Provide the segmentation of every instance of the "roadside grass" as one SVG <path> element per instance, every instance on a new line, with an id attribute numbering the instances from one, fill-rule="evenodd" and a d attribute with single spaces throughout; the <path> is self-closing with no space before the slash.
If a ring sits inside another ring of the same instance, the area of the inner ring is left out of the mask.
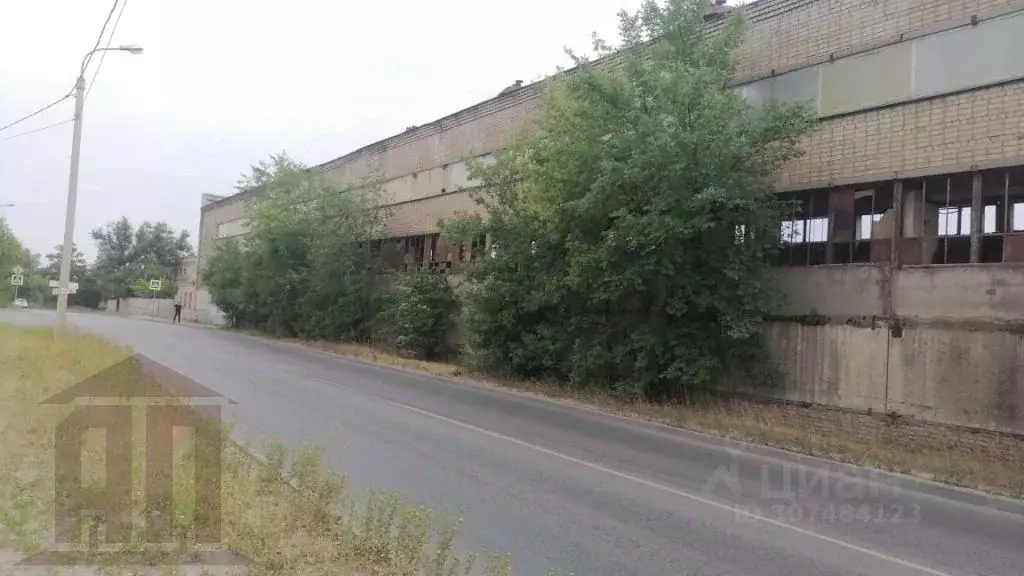
<path id="1" fill-rule="evenodd" d="M 212 574 L 386 576 L 502 576 L 510 573 L 509 558 L 500 554 L 458 555 L 453 549 L 459 518 L 441 516 L 394 493 L 349 490 L 343 478 L 322 467 L 320 453 L 312 447 L 289 452 L 281 444 L 267 444 L 258 458 L 243 446 L 224 441 L 219 455 L 220 491 L 205 495 L 195 492 L 196 470 L 212 461 L 195 438 L 211 437 L 175 429 L 171 466 L 158 469 L 173 502 L 172 519 L 160 518 L 145 504 L 146 421 L 138 416 L 142 403 L 182 405 L 179 400 L 147 398 L 120 402 L 132 405 L 132 517 L 135 526 L 128 543 L 101 548 L 108 554 L 106 565 L 91 572 L 76 570 L 52 570 L 24 573 L 127 574 L 184 574 L 182 563 L 209 547 L 197 544 L 196 530 L 205 514 L 221 506 L 221 547 L 248 561 L 246 566 L 200 563 L 205 573 Z M 94 336 L 75 332 L 57 340 L 50 329 L 16 327 L 0 323 L 0 504 L 0 548 L 21 557 L 52 549 L 55 508 L 55 429 L 74 410 L 72 405 L 40 405 L 41 401 L 109 367 L 130 365 L 131 351 Z M 98 498 L 107 482 L 106 446 L 101 431 L 88 431 L 82 443 L 81 485 L 97 489 L 89 498 Z M 164 519 L 176 545 L 157 549 L 145 545 L 148 530 L 154 530 Z M 0 554 L 0 572 L 19 573 L 23 569 L 10 566 L 11 554 Z M 206 431 L 228 438 L 229 428 L 205 420 Z M 87 546 L 60 548 L 88 558 Z M 123 377 L 151 378 L 125 370 Z M 99 523 L 97 516 L 84 521 Z"/>
<path id="2" fill-rule="evenodd" d="M 312 348 L 348 357 L 444 377 L 465 379 L 479 384 L 504 387 L 612 413 L 833 460 L 911 475 L 949 484 L 981 490 L 1024 500 L 1024 449 L 1007 456 L 1006 451 L 987 450 L 961 445 L 958 436 L 971 433 L 934 426 L 929 427 L 929 439 L 909 439 L 900 433 L 901 425 L 889 427 L 878 425 L 876 434 L 864 436 L 844 433 L 850 423 L 865 416 L 791 405 L 719 399 L 690 403 L 658 404 L 624 400 L 599 390 L 572 388 L 553 383 L 531 382 L 475 373 L 458 364 L 411 359 L 366 345 L 290 340 Z M 814 422 L 801 417 L 808 410 L 815 410 Z M 260 333 L 246 332 L 263 337 Z"/>

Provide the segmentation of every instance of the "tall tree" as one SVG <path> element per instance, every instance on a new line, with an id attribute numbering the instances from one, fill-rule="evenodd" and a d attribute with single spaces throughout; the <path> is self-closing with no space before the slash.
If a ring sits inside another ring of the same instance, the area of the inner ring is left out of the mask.
<path id="1" fill-rule="evenodd" d="M 597 64 L 575 57 L 576 72 L 554 79 L 544 95 L 538 130 L 511 144 L 492 165 L 474 168 L 485 186 L 476 198 L 487 207 L 487 217 L 460 219 L 445 226 L 448 234 L 462 240 L 490 233 L 494 256 L 471 268 L 468 325 L 477 358 L 488 368 L 528 377 L 564 379 L 576 384 L 604 387 L 630 397 L 675 398 L 712 387 L 737 367 L 756 367 L 763 351 L 760 330 L 777 297 L 768 272 L 768 258 L 778 247 L 780 212 L 769 177 L 782 163 L 798 153 L 797 142 L 812 126 L 812 112 L 803 105 L 773 103 L 754 110 L 731 86 L 734 50 L 743 38 L 743 23 L 737 16 L 710 39 L 702 31 L 708 0 L 647 0 L 636 14 L 620 13 L 621 44 L 614 48 L 597 38 L 594 51 L 608 59 Z"/>
<path id="2" fill-rule="evenodd" d="M 371 249 L 369 240 L 382 238 L 387 211 L 376 207 L 381 187 L 375 182 L 368 181 L 358 188 L 340 191 L 329 185 L 322 173 L 308 170 L 282 154 L 254 166 L 252 174 L 242 177 L 239 186 L 243 189 L 259 188 L 260 201 L 252 207 L 249 231 L 241 242 L 222 242 L 202 273 L 215 301 L 237 323 L 279 334 L 316 338 L 359 339 L 368 337 L 375 309 L 375 290 L 381 265 L 380 255 Z"/>
<path id="3" fill-rule="evenodd" d="M 132 258 L 137 261 L 148 261 L 152 264 L 162 266 L 167 273 L 173 276 L 184 259 L 193 253 L 189 238 L 189 231 L 183 230 L 176 235 L 173 229 L 165 222 L 144 222 L 136 229 L 134 244 L 132 248 Z"/>
<path id="4" fill-rule="evenodd" d="M 143 222 L 136 229 L 126 217 L 92 231 L 91 235 L 97 246 L 97 255 L 95 269 L 100 288 L 106 298 L 119 298 L 131 296 L 133 282 L 146 279 L 162 279 L 173 280 L 182 261 L 193 253 L 187 230 L 177 233 L 165 222 Z"/>
<path id="5" fill-rule="evenodd" d="M 39 270 L 50 279 L 58 280 L 60 276 L 60 270 L 63 258 L 63 245 L 57 245 L 52 253 L 46 255 L 47 264 Z M 72 281 L 82 280 L 88 274 L 88 267 L 85 256 L 74 244 L 72 248 L 71 277 Z"/>
<path id="6" fill-rule="evenodd" d="M 0 307 L 7 306 L 13 297 L 14 290 L 10 282 L 12 270 L 15 266 L 21 264 L 24 252 L 23 247 L 7 224 L 6 220 L 0 217 L 0 283 Z"/>

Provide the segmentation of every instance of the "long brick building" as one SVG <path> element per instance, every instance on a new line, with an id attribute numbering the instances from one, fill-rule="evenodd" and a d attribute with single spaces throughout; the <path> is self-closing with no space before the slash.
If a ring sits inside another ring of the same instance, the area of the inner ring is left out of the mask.
<path id="1" fill-rule="evenodd" d="M 736 86 L 754 105 L 772 99 L 809 101 L 820 117 L 819 126 L 801 143 L 806 153 L 776 174 L 778 191 L 804 207 L 783 224 L 785 241 L 776 272 L 790 302 L 770 328 L 774 357 L 788 376 L 784 388 L 774 393 L 787 399 L 864 411 L 894 413 L 950 424 L 1024 433 L 1024 185 L 1024 0 L 762 0 L 744 5 L 750 29 L 739 56 Z M 465 160 L 493 154 L 511 133 L 530 124 L 538 113 L 540 84 L 510 87 L 495 98 L 359 149 L 318 166 L 339 186 L 358 182 L 372 170 L 381 171 L 393 209 L 386 242 L 395 264 L 417 264 L 447 269 L 483 253 L 482 246 L 448 247 L 439 239 L 437 220 L 459 210 L 474 210 Z M 199 270 L 219 239 L 244 234 L 246 196 L 242 194 L 209 201 L 202 207 Z M 711 8 L 706 26 L 711 35 L 722 25 L 724 8 Z M 201 286 L 193 306 L 210 306 Z"/>

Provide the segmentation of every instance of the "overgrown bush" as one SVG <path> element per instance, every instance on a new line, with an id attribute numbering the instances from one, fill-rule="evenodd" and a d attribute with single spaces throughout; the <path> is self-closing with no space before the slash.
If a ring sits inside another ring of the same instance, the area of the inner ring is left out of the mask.
<path id="1" fill-rule="evenodd" d="M 249 231 L 242 240 L 225 242 L 218 246 L 204 271 L 204 283 L 209 286 L 214 301 L 229 317 L 234 325 L 261 330 L 274 335 L 333 340 L 368 340 L 375 315 L 378 284 L 384 268 L 379 254 L 370 248 L 370 239 L 381 238 L 388 211 L 377 207 L 380 188 L 369 181 L 359 188 L 339 190 L 328 184 L 322 173 L 309 170 L 281 155 L 253 167 L 253 172 L 240 183 L 240 189 L 250 192 L 258 201 L 251 204 Z"/>
<path id="2" fill-rule="evenodd" d="M 399 353 L 425 359 L 435 359 L 444 351 L 447 337 L 453 325 L 458 303 L 451 284 L 445 276 L 422 268 L 394 275 L 393 281 L 382 301 L 379 319 L 380 335 L 386 344 Z"/>
<path id="3" fill-rule="evenodd" d="M 662 4 L 647 1 L 636 14 L 621 14 L 621 46 L 614 48 L 597 39 L 594 51 L 609 59 L 597 64 L 575 56 L 575 72 L 553 79 L 545 91 L 537 129 L 511 143 L 490 165 L 473 167 L 473 176 L 485 184 L 475 197 L 486 209 L 486 216 L 459 218 L 444 224 L 445 234 L 456 242 L 490 234 L 493 253 L 469 269 L 467 324 L 474 356 L 486 368 L 526 378 L 552 379 L 613 390 L 627 397 L 676 398 L 711 388 L 734 371 L 760 366 L 764 351 L 760 331 L 778 296 L 768 273 L 768 260 L 779 247 L 781 210 L 769 178 L 784 162 L 798 154 L 797 141 L 812 127 L 813 115 L 807 106 L 773 102 L 755 109 L 731 85 L 733 52 L 743 39 L 743 22 L 735 16 L 713 36 L 704 36 L 707 0 L 668 0 Z"/>

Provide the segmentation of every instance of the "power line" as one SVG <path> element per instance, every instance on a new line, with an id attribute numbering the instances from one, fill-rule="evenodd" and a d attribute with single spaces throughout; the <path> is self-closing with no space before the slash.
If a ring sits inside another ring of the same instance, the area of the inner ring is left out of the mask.
<path id="1" fill-rule="evenodd" d="M 71 93 L 69 92 L 57 100 L 32 113 L 18 119 L 0 128 L 0 132 L 17 125 L 46 111 L 66 100 L 70 97 Z"/>
<path id="2" fill-rule="evenodd" d="M 74 118 L 54 123 L 35 129 L 17 134 L 4 138 L 0 141 L 5 141 L 14 139 L 25 136 L 31 135 L 52 128 L 68 124 L 74 121 Z"/>
<path id="3" fill-rule="evenodd" d="M 0 133 L 8 129 L 36 116 L 50 109 L 64 101 L 70 97 L 74 90 L 74 85 L 72 88 L 60 98 L 32 113 L 22 117 L 0 128 Z M 108 25 L 120 1 L 121 0 L 115 0 L 113 5 L 107 16 L 98 38 L 93 49 L 87 58 L 82 71 L 86 69 L 91 61 L 92 56 L 99 47 Z"/>
<path id="4" fill-rule="evenodd" d="M 121 7 L 115 20 L 103 52 L 101 52 L 100 59 L 96 69 L 87 89 L 85 99 L 87 100 L 89 96 L 104 62 L 107 51 L 110 48 L 118 26 L 127 4 L 127 0 L 123 0 L 121 3 Z M 117 3 L 115 0 L 115 7 Z"/>
<path id="5" fill-rule="evenodd" d="M 105 20 L 93 49 L 91 50 L 84 63 L 82 70 L 83 75 L 88 67 L 95 52 L 100 46 L 106 30 L 115 11 L 116 10 L 120 0 L 115 0 Z"/>

